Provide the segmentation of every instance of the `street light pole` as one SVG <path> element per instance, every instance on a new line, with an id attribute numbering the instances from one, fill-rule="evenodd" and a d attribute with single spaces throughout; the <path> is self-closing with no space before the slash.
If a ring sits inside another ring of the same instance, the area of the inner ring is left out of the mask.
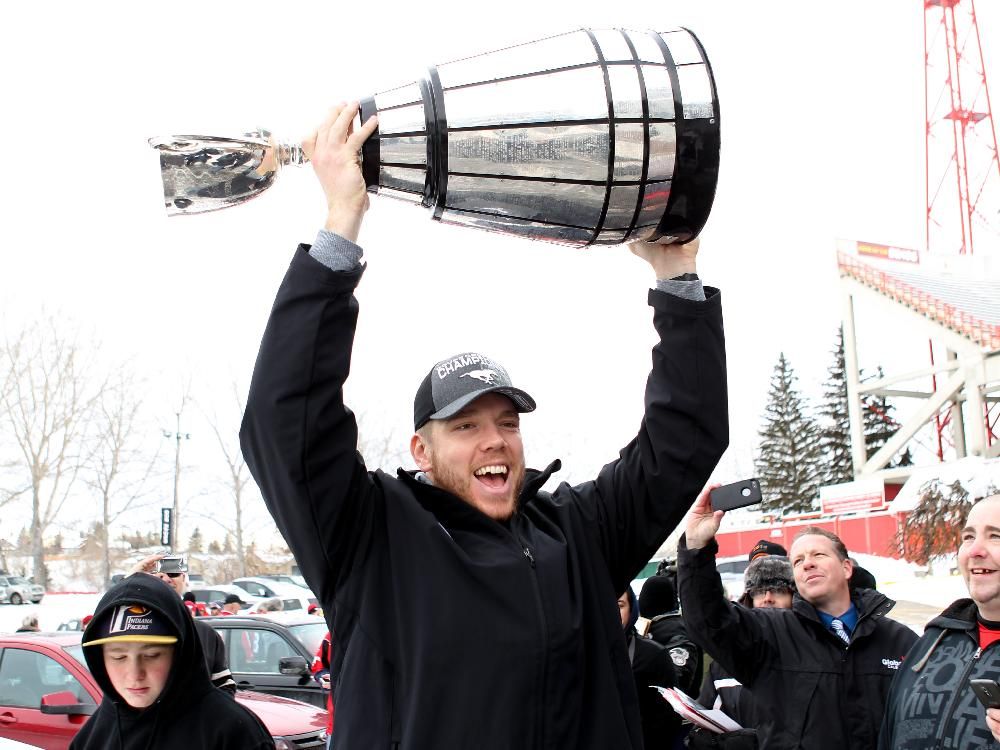
<path id="1" fill-rule="evenodd" d="M 180 447 L 182 439 L 190 439 L 190 433 L 181 433 L 180 420 L 181 413 L 176 411 L 177 428 L 174 433 L 164 430 L 163 435 L 168 438 L 174 438 L 176 442 L 173 491 L 173 503 L 170 530 L 170 541 L 169 545 L 171 552 L 177 553 L 178 549 L 179 507 L 179 495 L 178 491 L 180 468 Z"/>

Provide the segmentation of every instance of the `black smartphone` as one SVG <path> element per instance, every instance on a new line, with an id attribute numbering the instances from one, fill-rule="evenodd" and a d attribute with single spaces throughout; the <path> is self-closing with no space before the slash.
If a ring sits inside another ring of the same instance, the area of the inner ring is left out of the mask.
<path id="1" fill-rule="evenodd" d="M 725 511 L 756 504 L 762 502 L 762 498 L 759 479 L 752 478 L 729 484 L 713 489 L 710 494 L 711 504 L 713 511 Z"/>
<path id="2" fill-rule="evenodd" d="M 1000 708 L 1000 685 L 997 681 L 990 679 L 974 679 L 970 681 L 970 686 L 983 706 L 987 708 Z"/>

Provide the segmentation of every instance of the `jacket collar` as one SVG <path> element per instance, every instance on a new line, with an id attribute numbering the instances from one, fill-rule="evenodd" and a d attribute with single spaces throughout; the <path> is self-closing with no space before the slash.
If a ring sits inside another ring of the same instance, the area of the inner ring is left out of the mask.
<path id="1" fill-rule="evenodd" d="M 970 598 L 964 598 L 955 601 L 940 614 L 928 623 L 927 628 L 933 627 L 952 630 L 971 630 L 977 627 L 977 617 L 978 609 L 974 601 Z"/>
<path id="2" fill-rule="evenodd" d="M 865 621 L 884 617 L 897 603 L 880 592 L 869 589 L 862 589 L 854 592 L 851 598 L 858 611 L 858 627 L 860 628 Z M 802 598 L 796 593 L 793 599 L 793 611 L 800 617 L 822 624 L 814 606 Z"/>

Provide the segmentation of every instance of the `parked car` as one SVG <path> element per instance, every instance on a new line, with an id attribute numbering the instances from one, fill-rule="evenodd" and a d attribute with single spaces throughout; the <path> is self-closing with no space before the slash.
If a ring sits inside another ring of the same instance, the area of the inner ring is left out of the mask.
<path id="1" fill-rule="evenodd" d="M 319 604 L 314 594 L 309 590 L 293 584 L 255 577 L 247 577 L 233 580 L 233 585 L 239 587 L 251 595 L 263 599 L 280 599 L 282 603 L 282 611 L 288 611 L 301 610 L 308 613 L 309 606 Z"/>
<path id="2" fill-rule="evenodd" d="M 724 587 L 729 598 L 734 600 L 739 598 L 744 590 L 744 573 L 749 564 L 748 556 L 744 555 L 737 557 L 719 558 L 716 562 L 716 567 L 720 575 Z"/>
<path id="3" fill-rule="evenodd" d="M 19 634 L 0 638 L 0 737 L 33 744 L 45 750 L 65 750 L 88 717 L 94 713 L 102 697 L 100 688 L 87 668 L 83 657 L 80 633 L 63 632 L 55 634 Z M 246 691 L 238 691 L 236 700 L 259 717 L 273 737 L 278 750 L 300 750 L 325 748 L 326 740 L 326 716 L 324 711 L 297 701 Z"/>
<path id="4" fill-rule="evenodd" d="M 221 635 L 225 644 L 230 670 L 239 688 L 300 700 L 321 708 L 326 706 L 326 695 L 312 676 L 310 667 L 319 645 L 328 630 L 326 622 L 320 617 L 298 614 L 277 613 L 273 615 L 221 616 L 202 618 Z"/>
<path id="5" fill-rule="evenodd" d="M 272 580 L 292 584 L 309 590 L 309 588 L 303 576 L 299 575 L 285 574 L 258 574 L 257 578 Z"/>
<path id="6" fill-rule="evenodd" d="M 16 605 L 41 602 L 45 592 L 43 587 L 32 583 L 21 576 L 6 574 L 0 576 L 0 601 Z"/>
<path id="7" fill-rule="evenodd" d="M 240 597 L 247 604 L 240 609 L 244 611 L 260 601 L 260 597 L 252 596 L 243 589 L 239 587 L 230 585 L 220 584 L 220 585 L 200 587 L 193 587 L 188 590 L 195 596 L 195 601 L 207 604 L 213 601 L 224 601 L 228 595 L 234 594 Z"/>

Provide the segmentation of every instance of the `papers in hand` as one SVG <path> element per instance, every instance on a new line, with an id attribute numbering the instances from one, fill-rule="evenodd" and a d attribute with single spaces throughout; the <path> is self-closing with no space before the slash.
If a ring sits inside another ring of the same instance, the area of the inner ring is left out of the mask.
<path id="1" fill-rule="evenodd" d="M 665 688 L 657 686 L 650 686 L 658 691 L 661 695 L 682 718 L 696 725 L 716 733 L 723 733 L 740 730 L 742 727 L 721 710 L 705 708 L 681 691 L 674 688 Z"/>

